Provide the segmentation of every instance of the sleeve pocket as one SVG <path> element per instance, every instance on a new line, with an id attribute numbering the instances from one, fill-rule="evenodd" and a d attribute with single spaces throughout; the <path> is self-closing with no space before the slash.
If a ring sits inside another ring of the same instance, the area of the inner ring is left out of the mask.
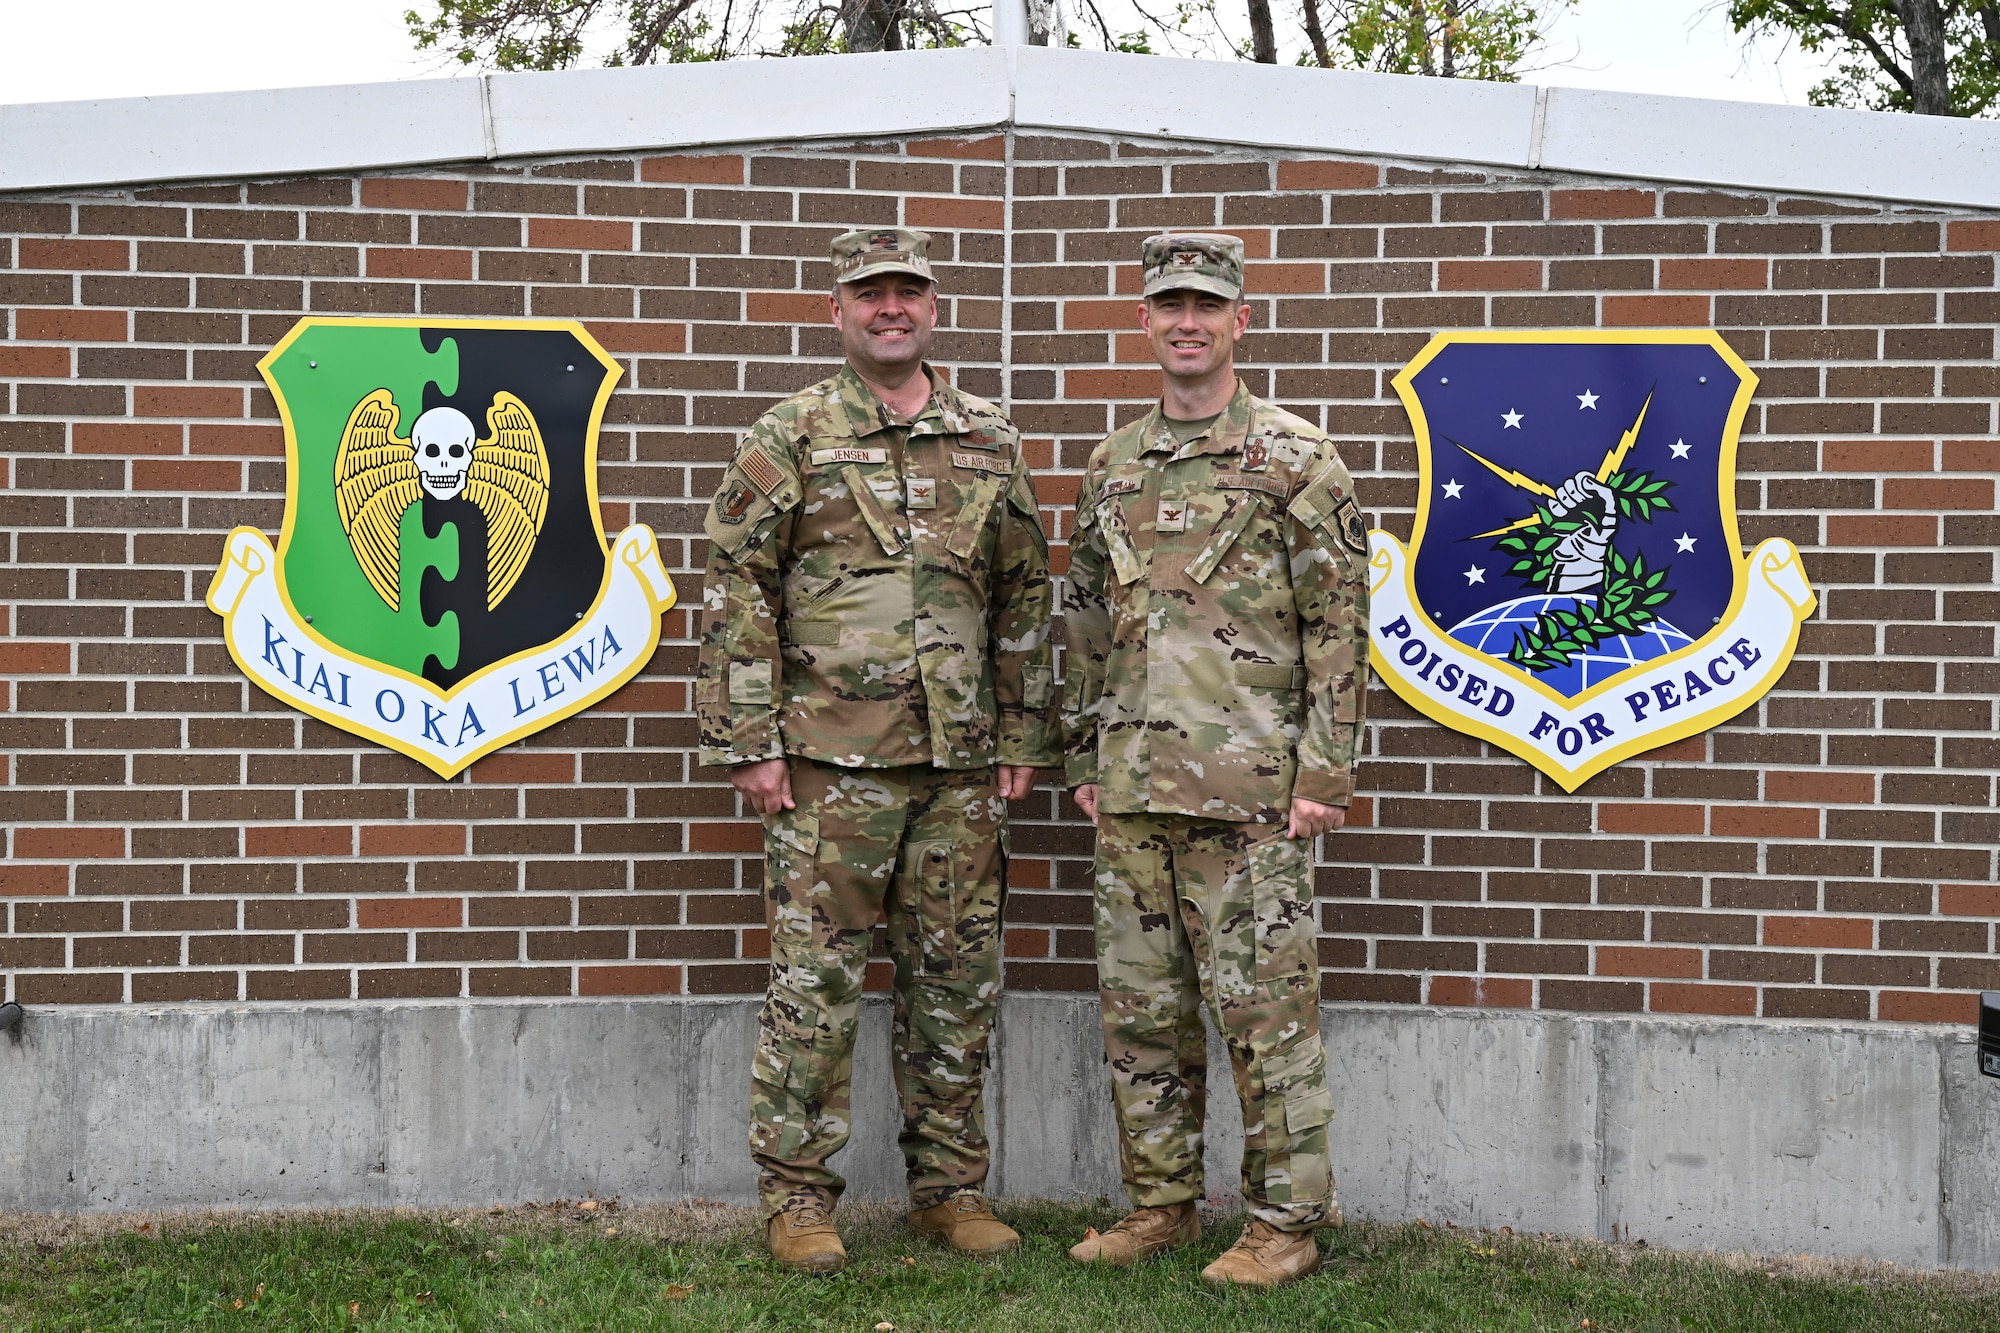
<path id="1" fill-rule="evenodd" d="M 729 698 L 731 703 L 769 706 L 775 702 L 776 684 L 772 661 L 766 657 L 754 660 L 732 662 L 729 667 Z"/>
<path id="2" fill-rule="evenodd" d="M 1053 668 L 1045 666 L 1023 667 L 1023 703 L 1025 708 L 1032 711 L 1047 709 L 1053 693 Z"/>

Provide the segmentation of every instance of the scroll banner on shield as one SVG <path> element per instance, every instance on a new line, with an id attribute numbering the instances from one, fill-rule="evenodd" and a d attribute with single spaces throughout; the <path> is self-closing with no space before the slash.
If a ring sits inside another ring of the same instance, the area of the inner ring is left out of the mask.
<path id="1" fill-rule="evenodd" d="M 1757 377 L 1712 330 L 1573 330 L 1525 333 L 1482 331 L 1439 334 L 1393 381 L 1415 427 L 1419 477 L 1416 517 L 1408 546 L 1384 530 L 1371 533 L 1371 662 L 1391 688 L 1424 715 L 1518 755 L 1570 791 L 1613 764 L 1718 725 L 1753 705 L 1778 681 L 1817 602 L 1795 546 L 1773 537 L 1744 555 L 1735 509 L 1736 449 Z"/>
<path id="2" fill-rule="evenodd" d="M 675 589 L 660 560 L 654 533 L 646 525 L 635 525 L 618 534 L 600 596 L 565 637 L 484 669 L 446 693 L 420 678 L 342 653 L 293 614 L 278 586 L 276 552 L 261 531 L 246 527 L 233 530 L 207 597 L 209 608 L 224 618 L 226 643 L 238 666 L 265 690 L 307 714 L 406 754 L 448 779 L 488 753 L 586 708 L 611 694 L 638 673 L 658 646 L 662 614 L 675 604 Z"/>

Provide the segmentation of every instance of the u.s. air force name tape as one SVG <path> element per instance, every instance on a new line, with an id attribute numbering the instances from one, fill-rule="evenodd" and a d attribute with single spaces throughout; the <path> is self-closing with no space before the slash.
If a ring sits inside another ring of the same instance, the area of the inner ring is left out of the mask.
<path id="1" fill-rule="evenodd" d="M 1776 683 L 1795 651 L 1801 625 L 1817 605 L 1795 546 L 1785 539 L 1766 539 L 1749 554 L 1734 600 L 1715 626 L 1699 640 L 1568 698 L 1524 672 L 1437 631 L 1410 601 L 1406 549 L 1395 536 L 1379 530 L 1371 533 L 1371 664 L 1397 694 L 1434 721 L 1489 741 L 1522 758 L 1571 792 L 1595 774 L 1627 758 L 1715 727 L 1751 706 Z"/>
<path id="2" fill-rule="evenodd" d="M 345 652 L 318 634 L 295 613 L 279 587 L 276 553 L 261 530 L 237 527 L 226 540 L 224 557 L 207 593 L 207 605 L 224 618 L 226 644 L 239 667 L 265 691 L 306 713 L 408 755 L 444 777 L 453 776 L 484 755 L 591 706 L 625 684 L 645 665 L 660 641 L 662 613 L 674 606 L 677 593 L 661 562 L 654 533 L 646 525 L 633 525 L 617 535 L 597 601 L 563 638 L 492 664 L 445 692 L 421 678 Z"/>

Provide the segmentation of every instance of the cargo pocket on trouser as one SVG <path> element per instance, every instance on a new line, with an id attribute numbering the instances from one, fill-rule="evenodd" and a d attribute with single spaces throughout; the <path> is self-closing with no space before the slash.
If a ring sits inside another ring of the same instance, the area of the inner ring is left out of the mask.
<path id="1" fill-rule="evenodd" d="M 1332 1179 L 1328 1138 L 1334 1107 L 1326 1081 L 1325 1055 L 1315 1027 L 1282 1053 L 1266 1057 L 1262 1062 L 1267 1171 L 1265 1180 L 1266 1202 L 1274 1207 L 1325 1202 L 1332 1196 Z"/>
<path id="2" fill-rule="evenodd" d="M 1262 983 L 1317 975 L 1317 924 L 1313 900 L 1310 855 L 1312 841 L 1276 836 L 1250 850 L 1249 867 L 1255 924 L 1255 981 Z"/>
<path id="3" fill-rule="evenodd" d="M 817 877 L 817 856 L 819 840 L 819 820 L 817 815 L 796 810 L 773 815 L 766 829 L 765 888 L 768 924 L 774 952 L 782 942 L 800 948 L 816 947 L 812 896 Z"/>
<path id="4" fill-rule="evenodd" d="M 904 873 L 917 898 L 919 943 L 917 970 L 920 976 L 949 977 L 957 975 L 960 959 L 958 928 L 966 893 L 959 870 L 960 856 L 951 841 L 935 840 L 908 844 L 905 854 Z"/>

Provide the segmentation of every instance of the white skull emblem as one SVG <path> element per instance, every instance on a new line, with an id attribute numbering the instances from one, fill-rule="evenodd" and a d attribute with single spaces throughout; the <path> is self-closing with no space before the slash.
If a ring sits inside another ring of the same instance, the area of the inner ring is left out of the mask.
<path id="1" fill-rule="evenodd" d="M 423 489 L 438 500 L 454 498 L 463 490 L 475 436 L 474 424 L 465 414 L 452 407 L 440 406 L 421 413 L 413 426 L 411 438 Z"/>

